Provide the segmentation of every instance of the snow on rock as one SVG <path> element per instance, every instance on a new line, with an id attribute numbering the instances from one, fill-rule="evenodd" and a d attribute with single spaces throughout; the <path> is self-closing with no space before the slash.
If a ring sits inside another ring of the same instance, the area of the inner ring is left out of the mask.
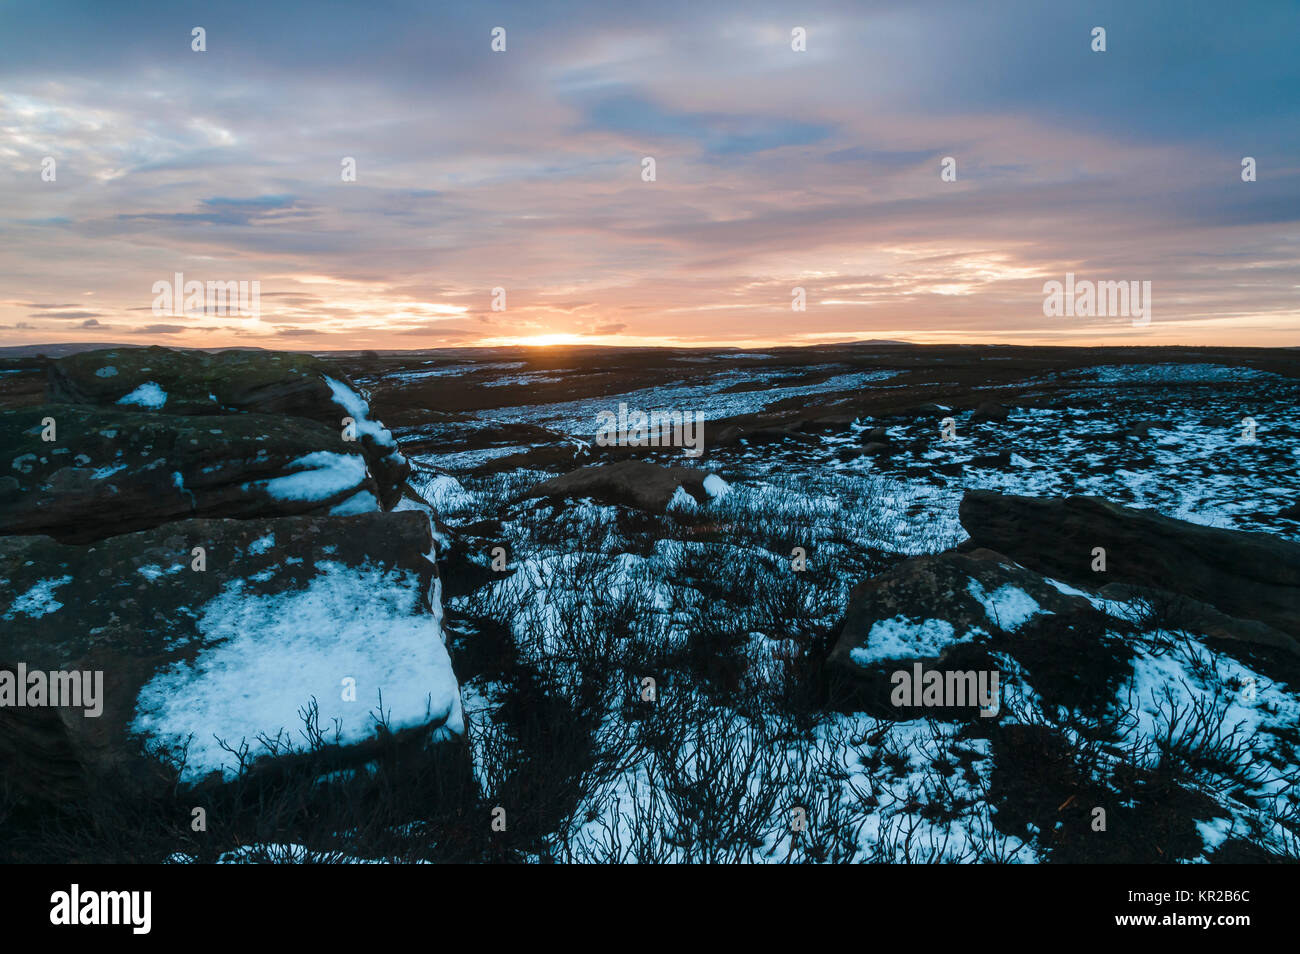
<path id="1" fill-rule="evenodd" d="M 272 498 L 282 500 L 321 501 L 337 496 L 364 483 L 367 472 L 364 458 L 358 455 L 324 451 L 317 451 L 294 460 L 289 465 L 295 472 L 282 477 L 272 478 L 265 483 L 265 489 Z"/>
<path id="2" fill-rule="evenodd" d="M 139 567 L 137 572 L 151 582 L 165 576 L 180 572 L 186 568 L 186 564 L 182 563 L 178 563 L 166 569 L 155 564 L 151 564 Z"/>
<path id="3" fill-rule="evenodd" d="M 890 619 L 878 620 L 873 624 L 866 640 L 850 651 L 850 659 L 858 665 L 865 666 L 891 659 L 938 656 L 945 648 L 954 643 L 968 641 L 976 635 L 983 635 L 977 628 L 958 638 L 952 623 L 939 619 L 913 620 L 900 615 Z"/>
<path id="4" fill-rule="evenodd" d="M 424 515 L 428 523 L 435 546 L 435 553 L 449 551 L 452 547 L 452 539 L 440 529 L 433 510 L 424 504 L 414 501 L 407 497 L 403 497 L 393 509 L 393 512 L 418 511 Z"/>
<path id="5" fill-rule="evenodd" d="M 61 609 L 65 605 L 54 598 L 54 590 L 72 581 L 72 577 L 67 575 L 57 579 L 52 578 L 41 580 L 24 593 L 15 599 L 9 611 L 2 617 L 7 620 L 14 618 L 16 613 L 32 618 L 38 618 Z"/>
<path id="6" fill-rule="evenodd" d="M 1016 630 L 1035 615 L 1046 612 L 1038 603 L 1022 589 L 1011 584 L 1004 584 L 989 594 L 979 582 L 972 578 L 968 585 L 968 590 L 972 597 L 982 604 L 991 622 L 1005 630 Z"/>
<path id="7" fill-rule="evenodd" d="M 217 739 L 238 748 L 246 740 L 256 756 L 261 737 L 302 744 L 300 712 L 314 700 L 319 707 L 318 723 L 329 741 L 349 746 L 374 735 L 381 697 L 386 724 L 393 732 L 425 725 L 435 726 L 432 739 L 464 732 L 457 682 L 443 640 L 440 603 L 434 599 L 434 614 L 421 611 L 419 591 L 407 572 L 322 562 L 306 588 L 271 594 L 256 592 L 242 580 L 231 580 L 220 594 L 200 608 L 198 624 L 203 644 L 195 656 L 160 670 L 138 694 L 132 732 L 172 746 L 189 745 L 184 781 L 197 781 L 212 772 L 234 773 L 236 761 Z M 343 687 L 345 678 L 355 679 L 356 701 L 343 701 Z"/>
<path id="8" fill-rule="evenodd" d="M 122 405 L 137 406 L 154 409 L 162 408 L 166 404 L 168 397 L 167 393 L 155 382 L 145 382 L 119 399 L 116 403 Z"/>
<path id="9" fill-rule="evenodd" d="M 1116 619 L 1127 620 L 1137 618 L 1144 613 L 1145 609 L 1140 603 L 1133 601 L 1123 601 L 1104 598 L 1068 584 L 1045 576 L 1044 581 L 1065 595 L 1081 597 L 1088 600 L 1094 608 Z"/>
<path id="10" fill-rule="evenodd" d="M 729 493 L 731 489 L 729 484 L 721 478 L 713 474 L 710 474 L 704 478 L 703 485 L 703 489 L 711 498 L 716 499 L 724 496 Z"/>
<path id="11" fill-rule="evenodd" d="M 369 417 L 369 407 L 366 401 L 352 389 L 345 384 L 329 376 L 323 376 L 330 389 L 334 400 L 347 414 L 355 420 L 357 434 L 370 436 L 376 445 L 397 452 L 398 446 L 390 431 Z"/>
<path id="12" fill-rule="evenodd" d="M 360 491 L 334 507 L 329 511 L 331 515 L 340 516 L 347 516 L 361 513 L 378 511 L 381 509 L 378 501 L 373 494 L 368 491 Z"/>
<path id="13" fill-rule="evenodd" d="M 377 485 L 378 499 L 382 510 L 391 510 L 398 504 L 411 471 L 410 464 L 400 450 L 391 432 L 370 417 L 370 409 L 366 400 L 348 385 L 327 375 L 321 375 L 330 392 L 333 401 L 351 421 L 351 427 L 360 440 L 370 473 Z"/>

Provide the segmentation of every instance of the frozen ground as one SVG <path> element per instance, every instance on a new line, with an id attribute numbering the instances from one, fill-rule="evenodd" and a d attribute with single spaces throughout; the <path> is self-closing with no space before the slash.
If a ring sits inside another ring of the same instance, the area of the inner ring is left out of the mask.
<path id="1" fill-rule="evenodd" d="M 872 386 L 893 376 L 892 372 L 883 371 L 832 375 L 815 383 L 729 393 L 726 388 L 764 382 L 776 374 L 747 371 L 718 372 L 709 383 L 671 383 L 575 401 L 499 408 L 478 412 L 479 419 L 497 422 L 537 424 L 588 441 L 596 434 L 598 415 L 602 410 L 617 413 L 620 404 L 626 404 L 629 410 L 690 412 L 700 414 L 707 422 L 759 411 L 778 400 L 836 391 L 853 390 Z"/>

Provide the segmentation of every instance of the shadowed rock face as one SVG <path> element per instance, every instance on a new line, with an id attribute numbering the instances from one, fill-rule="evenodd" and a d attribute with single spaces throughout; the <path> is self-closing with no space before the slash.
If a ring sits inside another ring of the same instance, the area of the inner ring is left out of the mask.
<path id="1" fill-rule="evenodd" d="M 0 488 L 0 534 L 45 534 L 67 542 L 84 542 L 190 517 L 271 517 L 302 513 L 327 513 L 336 507 L 378 510 L 379 487 L 368 472 L 360 443 L 341 441 L 337 430 L 312 421 L 259 414 L 188 416 L 76 405 L 46 405 L 0 413 L 0 444 L 6 451 Z M 44 422 L 52 420 L 54 441 L 43 441 Z"/>
<path id="2" fill-rule="evenodd" d="M 1080 585 L 1096 587 L 1113 582 L 1155 588 L 1210 605 L 1228 616 L 1258 621 L 1300 640 L 1300 545 L 1272 535 L 1210 528 L 1145 511 L 1126 508 L 1095 497 L 1035 498 L 975 490 L 966 493 L 960 507 L 960 521 L 971 537 L 970 546 L 993 548 L 1036 572 Z M 1093 572 L 1093 549 L 1105 549 L 1106 571 Z"/>
<path id="3" fill-rule="evenodd" d="M 257 735 L 273 738 L 282 729 L 302 748 L 300 709 L 318 700 L 321 727 L 330 738 L 332 717 L 341 717 L 344 729 L 337 742 L 313 754 L 287 755 L 330 770 L 374 758 L 374 725 L 368 718 L 382 692 L 392 732 L 419 740 L 462 731 L 458 692 L 442 638 L 429 522 L 422 512 L 400 512 L 338 517 L 182 521 L 81 546 L 61 544 L 43 536 L 8 537 L 0 549 L 0 669 L 102 671 L 102 715 L 93 719 L 77 708 L 0 708 L 0 772 L 25 795 L 56 801 L 85 795 L 99 775 L 116 774 L 155 794 L 169 782 L 164 766 L 144 751 L 157 746 L 176 749 L 194 732 L 183 780 L 195 783 L 235 761 L 215 744 L 214 734 L 236 747 L 246 739 L 251 758 L 263 753 Z M 356 702 L 339 702 L 343 678 L 356 679 Z M 194 569 L 194 547 L 204 548 L 205 569 Z M 285 754 L 257 769 L 266 772 L 284 764 Z"/>
<path id="4" fill-rule="evenodd" d="M 707 471 L 677 466 L 666 467 L 643 461 L 623 461 L 609 465 L 591 465 L 551 479 L 537 485 L 528 492 L 528 497 L 577 498 L 589 497 L 603 504 L 622 504 L 653 513 L 664 513 L 679 487 L 700 503 L 710 498 L 703 484 L 709 475 Z"/>

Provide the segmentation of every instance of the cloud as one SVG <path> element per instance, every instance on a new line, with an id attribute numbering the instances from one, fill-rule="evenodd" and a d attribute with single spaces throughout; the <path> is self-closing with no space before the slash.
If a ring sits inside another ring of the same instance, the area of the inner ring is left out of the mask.
<path id="1" fill-rule="evenodd" d="M 220 197 L 200 199 L 199 204 L 205 211 L 168 213 L 122 213 L 115 217 L 122 224 L 146 223 L 174 224 L 187 226 L 200 225 L 245 227 L 287 222 L 299 222 L 311 218 L 314 213 L 311 208 L 292 196 L 261 196 L 242 199 Z"/>
<path id="2" fill-rule="evenodd" d="M 327 6 L 235 0 L 206 11 L 210 53 L 194 54 L 170 4 L 147 0 L 113 9 L 54 1 L 6 9 L 0 47 L 0 219 L 7 293 L 0 317 L 24 338 L 74 336 L 84 315 L 135 335 L 218 345 L 262 336 L 332 345 L 494 340 L 513 334 L 607 335 L 634 341 L 745 343 L 822 336 L 900 337 L 951 334 L 987 339 L 1129 341 L 1110 330 L 1047 322 L 1040 310 L 1042 276 L 1075 273 L 1153 281 L 1157 302 L 1150 340 L 1170 328 L 1163 343 L 1295 343 L 1300 195 L 1300 80 L 1293 51 L 1300 6 L 1258 3 L 1238 8 L 1099 0 L 1087 22 L 1065 4 L 824 0 L 802 9 L 808 52 L 791 51 L 789 6 L 768 0 L 613 5 L 586 0 L 510 6 L 508 54 L 489 53 L 490 7 L 437 4 L 377 5 L 362 23 Z M 153 324 L 151 283 L 179 271 L 196 280 L 260 280 L 265 327 Z M 1088 49 L 1093 20 L 1108 26 L 1108 53 Z M 807 287 L 810 309 L 791 321 L 790 289 Z M 41 156 L 58 157 L 58 182 L 40 182 Z M 490 313 L 491 288 L 508 288 L 510 311 Z M 1257 157 L 1259 181 L 1242 183 L 1239 161 Z M 657 157 L 657 182 L 640 181 L 642 156 Z M 939 179 L 941 157 L 957 158 L 957 182 Z M 341 181 L 340 159 L 357 159 L 357 182 Z"/>
<path id="3" fill-rule="evenodd" d="M 172 335 L 195 330 L 194 328 L 185 326 L 164 324 L 151 324 L 141 327 L 130 329 L 132 334 L 143 335 Z"/>
<path id="4" fill-rule="evenodd" d="M 389 333 L 404 336 L 417 336 L 442 338 L 459 340 L 469 338 L 476 338 L 480 336 L 481 332 L 474 330 L 450 327 L 436 323 L 428 323 L 416 326 L 407 326 Z M 388 331 L 386 329 L 379 328 L 371 330 L 378 332 Z"/>
<path id="5" fill-rule="evenodd" d="M 585 107 L 585 129 L 614 132 L 644 140 L 649 144 L 662 140 L 688 140 L 710 155 L 719 156 L 750 154 L 783 147 L 807 145 L 822 141 L 832 134 L 832 126 L 758 113 L 754 111 L 742 113 L 695 113 L 670 110 L 637 93 L 621 92 L 613 95 L 606 95 Z"/>

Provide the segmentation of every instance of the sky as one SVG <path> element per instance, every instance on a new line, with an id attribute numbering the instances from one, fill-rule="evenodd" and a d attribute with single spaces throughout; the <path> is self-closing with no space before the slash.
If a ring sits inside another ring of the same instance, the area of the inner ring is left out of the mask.
<path id="1" fill-rule="evenodd" d="M 1300 345 L 1300 2 L 1178 0 L 950 2 L 413 2 L 34 3 L 0 0 L 0 345 L 80 341 L 308 350 L 397 349 L 563 343 L 758 347 L 875 339 L 1089 345 Z M 1122 315 L 1045 315 L 1045 282 L 1151 282 L 1147 321 Z M 256 315 L 168 306 L 154 283 L 171 283 L 258 282 Z M 1095 51 L 1094 27 L 1104 27 L 1106 51 Z M 1255 181 L 1243 181 L 1244 158 L 1254 159 Z"/>

